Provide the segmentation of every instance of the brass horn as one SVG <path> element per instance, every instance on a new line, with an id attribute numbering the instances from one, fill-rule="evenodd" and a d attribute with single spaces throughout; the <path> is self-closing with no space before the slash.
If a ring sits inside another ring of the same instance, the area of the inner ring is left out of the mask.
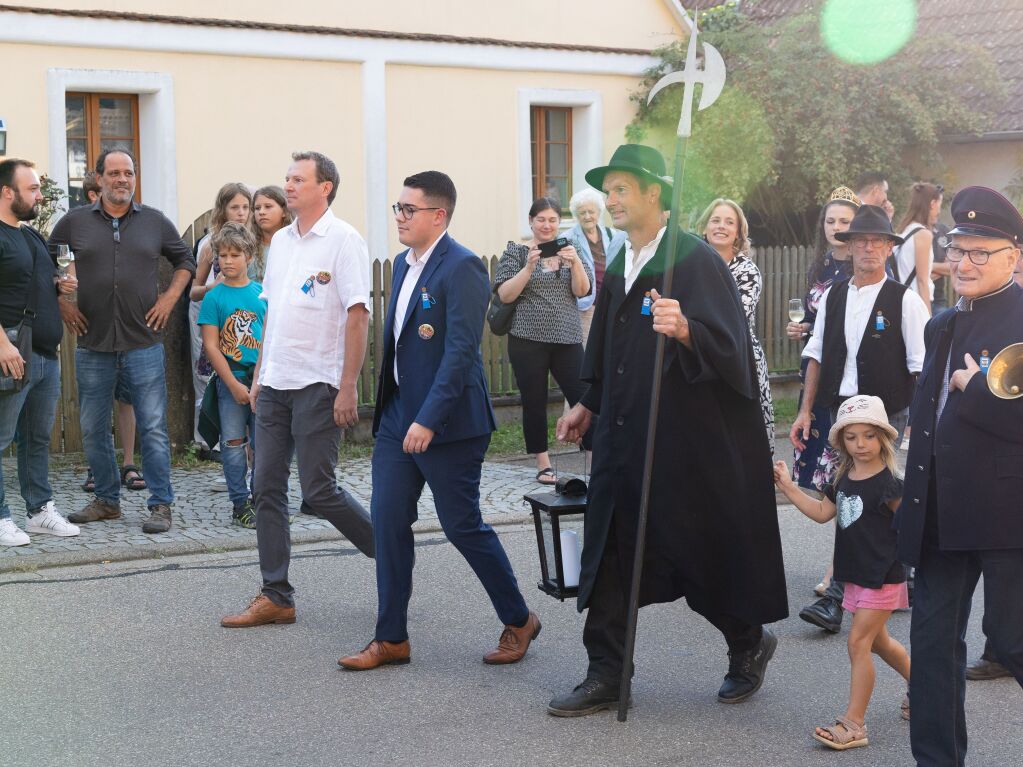
<path id="1" fill-rule="evenodd" d="M 987 372 L 987 381 L 990 391 L 996 396 L 1002 399 L 1015 399 L 1023 397 L 1023 343 L 1015 343 L 1004 348 L 992 359 Z"/>

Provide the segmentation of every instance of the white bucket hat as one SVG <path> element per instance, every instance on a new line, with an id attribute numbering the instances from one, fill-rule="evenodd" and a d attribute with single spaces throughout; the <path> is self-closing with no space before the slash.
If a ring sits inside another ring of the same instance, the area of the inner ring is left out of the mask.
<path id="1" fill-rule="evenodd" d="M 867 395 L 856 395 L 844 401 L 838 409 L 837 419 L 830 430 L 828 439 L 832 446 L 839 447 L 837 440 L 844 427 L 851 424 L 870 424 L 878 427 L 887 433 L 892 440 L 897 439 L 898 433 L 889 423 L 883 402 L 879 397 Z"/>

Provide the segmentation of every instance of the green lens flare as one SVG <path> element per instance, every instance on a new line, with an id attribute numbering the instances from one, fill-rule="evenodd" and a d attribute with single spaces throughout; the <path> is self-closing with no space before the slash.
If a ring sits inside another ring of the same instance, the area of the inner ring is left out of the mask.
<path id="1" fill-rule="evenodd" d="M 916 27 L 917 11 L 915 0 L 826 0 L 821 15 L 821 33 L 824 44 L 838 59 L 855 64 L 873 64 L 883 61 L 898 52 L 912 36 Z"/>

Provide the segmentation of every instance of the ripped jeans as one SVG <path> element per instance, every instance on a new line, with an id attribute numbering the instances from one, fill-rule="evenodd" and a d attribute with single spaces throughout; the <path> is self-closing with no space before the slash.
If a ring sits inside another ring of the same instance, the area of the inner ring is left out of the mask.
<path id="1" fill-rule="evenodd" d="M 238 507 L 244 504 L 249 498 L 248 467 L 246 446 L 252 446 L 254 456 L 254 415 L 248 403 L 243 405 L 236 402 L 233 395 L 225 383 L 220 377 L 216 378 L 220 421 L 220 446 L 221 460 L 229 496 L 233 506 Z"/>

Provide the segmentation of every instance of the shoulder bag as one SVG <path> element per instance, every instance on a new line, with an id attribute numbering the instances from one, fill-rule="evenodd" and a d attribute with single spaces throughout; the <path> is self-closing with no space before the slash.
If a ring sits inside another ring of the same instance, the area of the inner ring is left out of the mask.
<path id="1" fill-rule="evenodd" d="M 16 327 L 4 329 L 8 339 L 18 350 L 25 364 L 23 376 L 19 379 L 0 373 L 0 395 L 14 393 L 22 390 L 29 381 L 32 344 L 32 328 L 36 313 L 36 282 L 38 257 L 30 246 L 30 251 L 33 261 L 33 266 L 26 304 L 21 321 Z M 29 230 L 38 237 L 34 230 Z"/>

